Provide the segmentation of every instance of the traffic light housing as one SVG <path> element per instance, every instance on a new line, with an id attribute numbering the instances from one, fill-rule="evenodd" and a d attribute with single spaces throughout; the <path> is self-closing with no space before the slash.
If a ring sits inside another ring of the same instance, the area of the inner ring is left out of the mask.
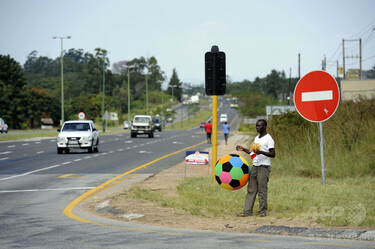
<path id="1" fill-rule="evenodd" d="M 207 95 L 224 95 L 226 92 L 226 74 L 225 57 L 225 53 L 219 51 L 217 46 L 213 46 L 210 52 L 206 52 L 205 57 L 205 91 Z"/>

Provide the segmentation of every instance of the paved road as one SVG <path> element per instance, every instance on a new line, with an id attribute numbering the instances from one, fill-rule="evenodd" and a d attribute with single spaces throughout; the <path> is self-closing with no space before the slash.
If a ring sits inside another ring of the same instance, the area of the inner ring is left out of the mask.
<path id="1" fill-rule="evenodd" d="M 45 139 L 22 141 L 0 142 L 0 248 L 167 248 L 306 248 L 375 248 L 372 241 L 339 240 L 253 234 L 233 234 L 164 228 L 109 220 L 82 212 L 79 206 L 75 206 L 74 201 L 100 186 L 122 175 L 124 176 L 121 180 L 127 181 L 126 176 L 154 174 L 183 160 L 185 149 L 192 146 L 196 149 L 205 149 L 205 136 L 200 128 L 189 131 L 165 131 L 155 134 L 155 138 L 139 137 L 131 139 L 128 132 L 101 136 L 100 152 L 92 154 L 78 151 L 70 154 L 57 155 L 55 139 Z M 70 207 L 73 215 L 66 215 L 62 212 Z"/>

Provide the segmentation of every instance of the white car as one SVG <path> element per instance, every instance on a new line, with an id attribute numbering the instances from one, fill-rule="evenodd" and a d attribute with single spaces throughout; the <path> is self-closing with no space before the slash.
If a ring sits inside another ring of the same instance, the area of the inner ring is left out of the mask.
<path id="1" fill-rule="evenodd" d="M 135 138 L 136 136 L 140 134 L 143 135 L 147 135 L 150 137 L 148 138 L 153 138 L 155 129 L 153 117 L 149 115 L 135 115 L 131 126 L 131 138 Z"/>
<path id="2" fill-rule="evenodd" d="M 7 133 L 8 131 L 8 126 L 1 117 L 0 120 L 0 132 L 3 133 L 3 132 Z"/>
<path id="3" fill-rule="evenodd" d="M 126 121 L 124 121 L 123 126 L 124 124 L 124 129 L 129 129 L 130 127 L 130 122 Z"/>
<path id="4" fill-rule="evenodd" d="M 220 123 L 228 122 L 227 114 L 221 114 L 220 117 Z"/>
<path id="5" fill-rule="evenodd" d="M 69 153 L 71 149 L 86 149 L 89 153 L 98 152 L 99 138 L 99 131 L 95 127 L 94 122 L 90 120 L 78 120 L 76 121 L 68 121 L 64 122 L 62 128 L 57 130 L 60 132 L 57 138 L 57 153 L 62 154 L 65 150 L 65 153 Z"/>

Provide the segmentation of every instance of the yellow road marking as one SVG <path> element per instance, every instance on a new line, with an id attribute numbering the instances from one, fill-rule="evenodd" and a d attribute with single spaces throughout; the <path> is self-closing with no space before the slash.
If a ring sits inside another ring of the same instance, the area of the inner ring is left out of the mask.
<path id="1" fill-rule="evenodd" d="M 63 175 L 62 175 L 56 178 L 71 178 L 71 179 L 83 177 L 75 174 L 65 174 Z"/>
<path id="2" fill-rule="evenodd" d="M 150 162 L 140 166 L 132 170 L 126 172 L 116 177 L 115 177 L 100 185 L 83 194 L 77 198 L 66 207 L 63 212 L 65 215 L 80 222 L 87 223 L 104 226 L 113 227 L 88 220 L 78 216 L 73 213 L 73 209 L 82 202 L 97 194 L 102 191 L 111 187 L 135 175 L 128 176 L 124 179 L 119 180 L 119 179 L 147 166 L 168 157 L 179 153 L 186 150 L 200 145 L 206 143 L 206 140 L 197 144 L 180 150 L 161 157 Z M 132 230 L 152 232 L 157 232 L 155 231 L 136 229 L 129 229 L 123 228 L 121 229 Z M 170 234 L 172 235 L 178 235 L 180 234 Z M 169 234 L 171 233 L 161 233 L 164 234 Z"/>

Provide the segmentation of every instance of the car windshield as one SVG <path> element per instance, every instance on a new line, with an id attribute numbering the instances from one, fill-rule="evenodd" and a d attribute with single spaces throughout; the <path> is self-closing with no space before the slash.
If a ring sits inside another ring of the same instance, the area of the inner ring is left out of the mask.
<path id="1" fill-rule="evenodd" d="M 156 123 L 160 123 L 160 120 L 156 118 L 157 119 L 154 119 L 155 124 Z"/>
<path id="2" fill-rule="evenodd" d="M 88 123 L 66 123 L 64 126 L 62 131 L 90 131 L 90 124 Z"/>
<path id="3" fill-rule="evenodd" d="M 147 117 L 135 117 L 134 122 L 139 123 L 146 123 L 150 122 L 150 119 Z"/>

